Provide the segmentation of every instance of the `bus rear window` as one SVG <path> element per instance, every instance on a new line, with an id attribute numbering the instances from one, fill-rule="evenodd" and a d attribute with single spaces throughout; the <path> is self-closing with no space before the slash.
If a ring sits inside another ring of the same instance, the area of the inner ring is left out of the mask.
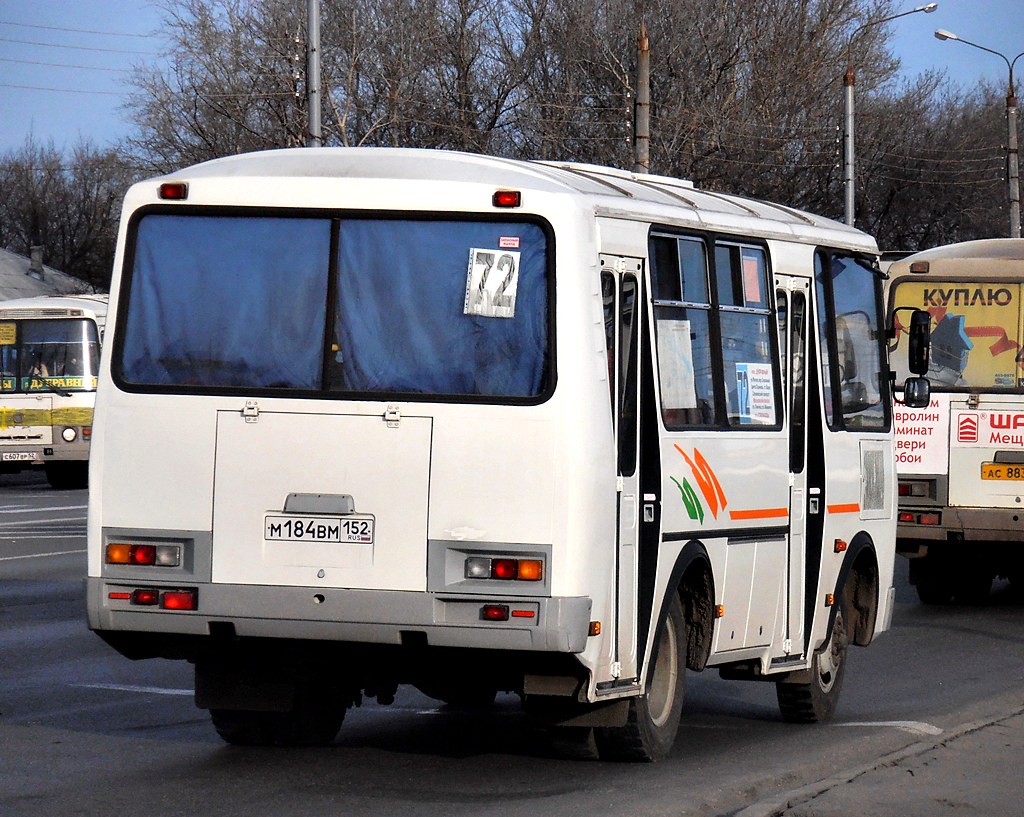
<path id="1" fill-rule="evenodd" d="M 143 389 L 216 392 L 279 390 L 357 397 L 408 395 L 517 401 L 539 398 L 546 388 L 550 355 L 548 246 L 546 233 L 535 223 L 456 220 L 395 220 L 149 213 L 138 222 L 122 333 L 115 349 L 115 373 L 123 385 Z"/>

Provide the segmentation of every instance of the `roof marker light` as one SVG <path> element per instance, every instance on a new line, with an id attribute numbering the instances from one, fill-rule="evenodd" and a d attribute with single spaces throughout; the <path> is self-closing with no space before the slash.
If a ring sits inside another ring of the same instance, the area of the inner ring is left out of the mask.
<path id="1" fill-rule="evenodd" d="M 159 189 L 159 198 L 167 200 L 185 200 L 188 196 L 188 185 L 184 182 L 165 182 L 160 184 Z"/>
<path id="2" fill-rule="evenodd" d="M 492 197 L 492 203 L 494 207 L 508 208 L 521 207 L 521 191 L 515 190 L 497 190 Z"/>

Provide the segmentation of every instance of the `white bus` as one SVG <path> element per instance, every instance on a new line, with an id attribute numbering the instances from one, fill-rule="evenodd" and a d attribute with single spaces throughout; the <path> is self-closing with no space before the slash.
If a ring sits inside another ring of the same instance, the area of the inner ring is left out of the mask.
<path id="1" fill-rule="evenodd" d="M 899 486 L 898 551 L 910 559 L 910 579 L 924 603 L 979 603 L 988 597 L 994 577 L 1003 576 L 1016 583 L 1024 582 L 1024 393 L 1024 239 L 989 239 L 942 246 L 907 257 L 890 267 L 889 298 L 891 308 L 917 308 L 930 313 L 932 326 L 931 368 L 932 403 L 926 412 L 897 411 L 895 424 Z"/>
<path id="2" fill-rule="evenodd" d="M 76 296 L 44 296 L 0 302 L 0 472 L 12 472 L 34 467 L 43 469 L 52 488 L 86 487 L 90 442 L 102 336 L 108 303 L 105 295 L 80 295 Z"/>
<path id="3" fill-rule="evenodd" d="M 449 702 L 486 702 L 509 690 L 558 735 L 584 735 L 608 758 L 655 759 L 673 744 L 683 701 L 685 670 L 719 669 L 725 677 L 775 680 L 783 717 L 800 722 L 829 718 L 837 702 L 849 643 L 865 645 L 889 626 L 893 605 L 895 477 L 881 282 L 873 239 L 840 224 L 780 206 L 697 190 L 688 182 L 603 168 L 406 149 L 298 149 L 214 160 L 131 188 L 124 205 L 112 294 L 116 320 L 101 369 L 90 497 L 88 607 L 90 627 L 126 656 L 183 658 L 195 663 L 197 701 L 229 743 L 327 743 L 334 739 L 347 708 L 369 696 L 387 704 L 402 683 Z"/>

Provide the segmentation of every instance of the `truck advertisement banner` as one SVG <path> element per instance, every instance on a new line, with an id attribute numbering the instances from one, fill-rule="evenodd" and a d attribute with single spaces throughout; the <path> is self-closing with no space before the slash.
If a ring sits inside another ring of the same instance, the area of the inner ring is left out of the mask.
<path id="1" fill-rule="evenodd" d="M 1006 282 L 965 282 L 905 281 L 897 284 L 894 307 L 912 307 L 925 310 L 931 315 L 931 366 L 928 375 L 935 389 L 947 386 L 987 389 L 1015 388 L 1024 384 L 1024 354 L 1022 350 L 1022 284 Z M 901 370 L 905 368 L 906 342 L 898 345 L 892 358 Z M 896 313 L 901 326 L 909 324 L 909 312 Z"/>

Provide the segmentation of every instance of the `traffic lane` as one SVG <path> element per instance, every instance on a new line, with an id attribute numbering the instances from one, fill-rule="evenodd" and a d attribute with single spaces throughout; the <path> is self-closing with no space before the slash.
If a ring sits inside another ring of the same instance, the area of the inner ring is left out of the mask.
<path id="1" fill-rule="evenodd" d="M 86 526 L 88 497 L 87 490 L 52 491 L 41 474 L 23 472 L 16 474 L 0 474 L 0 581 L 46 579 L 77 579 L 85 575 Z"/>
<path id="2" fill-rule="evenodd" d="M 713 672 L 689 676 L 689 698 L 679 741 L 668 760 L 650 767 L 579 763 L 547 757 L 546 746 L 520 713 L 515 697 L 503 697 L 495 710 L 475 713 L 449 709 L 404 688 L 393 708 L 370 705 L 350 711 L 336 746 L 327 750 L 242 749 L 221 745 L 204 714 L 191 704 L 191 669 L 184 663 L 154 661 L 130 662 L 114 654 L 82 626 L 63 633 L 56 653 L 74 658 L 54 663 L 49 650 L 37 659 L 30 684 L 20 689 L 16 709 L 0 720 L 5 750 L 51 758 L 49 763 L 18 765 L 17 786 L 7 790 L 18 802 L 18 813 L 52 813 L 59 801 L 65 810 L 89 803 L 82 813 L 109 806 L 130 808 L 152 803 L 151 814 L 170 813 L 182 805 L 225 814 L 303 814 L 312 806 L 372 813 L 533 815 L 538 808 L 576 813 L 723 814 L 776 791 L 812 781 L 920 739 L 904 726 L 880 723 L 890 718 L 948 728 L 960 712 L 985 705 L 985 688 L 962 682 L 971 675 L 945 652 L 948 630 L 964 629 L 962 608 L 944 608 L 921 619 L 929 626 L 916 626 L 920 605 L 899 604 L 895 629 L 866 650 L 853 650 L 837 723 L 815 727 L 781 724 L 771 684 L 720 682 Z M 1005 652 L 1019 655 L 1020 608 L 995 602 L 967 628 L 983 641 L 1010 645 Z M 953 706 L 946 712 L 933 708 L 936 697 L 903 658 L 914 655 L 930 663 L 961 667 L 941 682 L 950 689 Z M 993 677 L 1020 686 L 1003 661 L 992 665 L 993 650 L 982 649 L 975 661 Z M 38 803 L 39 811 L 25 811 L 25 803 Z M 61 768 L 61 781 L 53 780 L 52 768 Z"/>

